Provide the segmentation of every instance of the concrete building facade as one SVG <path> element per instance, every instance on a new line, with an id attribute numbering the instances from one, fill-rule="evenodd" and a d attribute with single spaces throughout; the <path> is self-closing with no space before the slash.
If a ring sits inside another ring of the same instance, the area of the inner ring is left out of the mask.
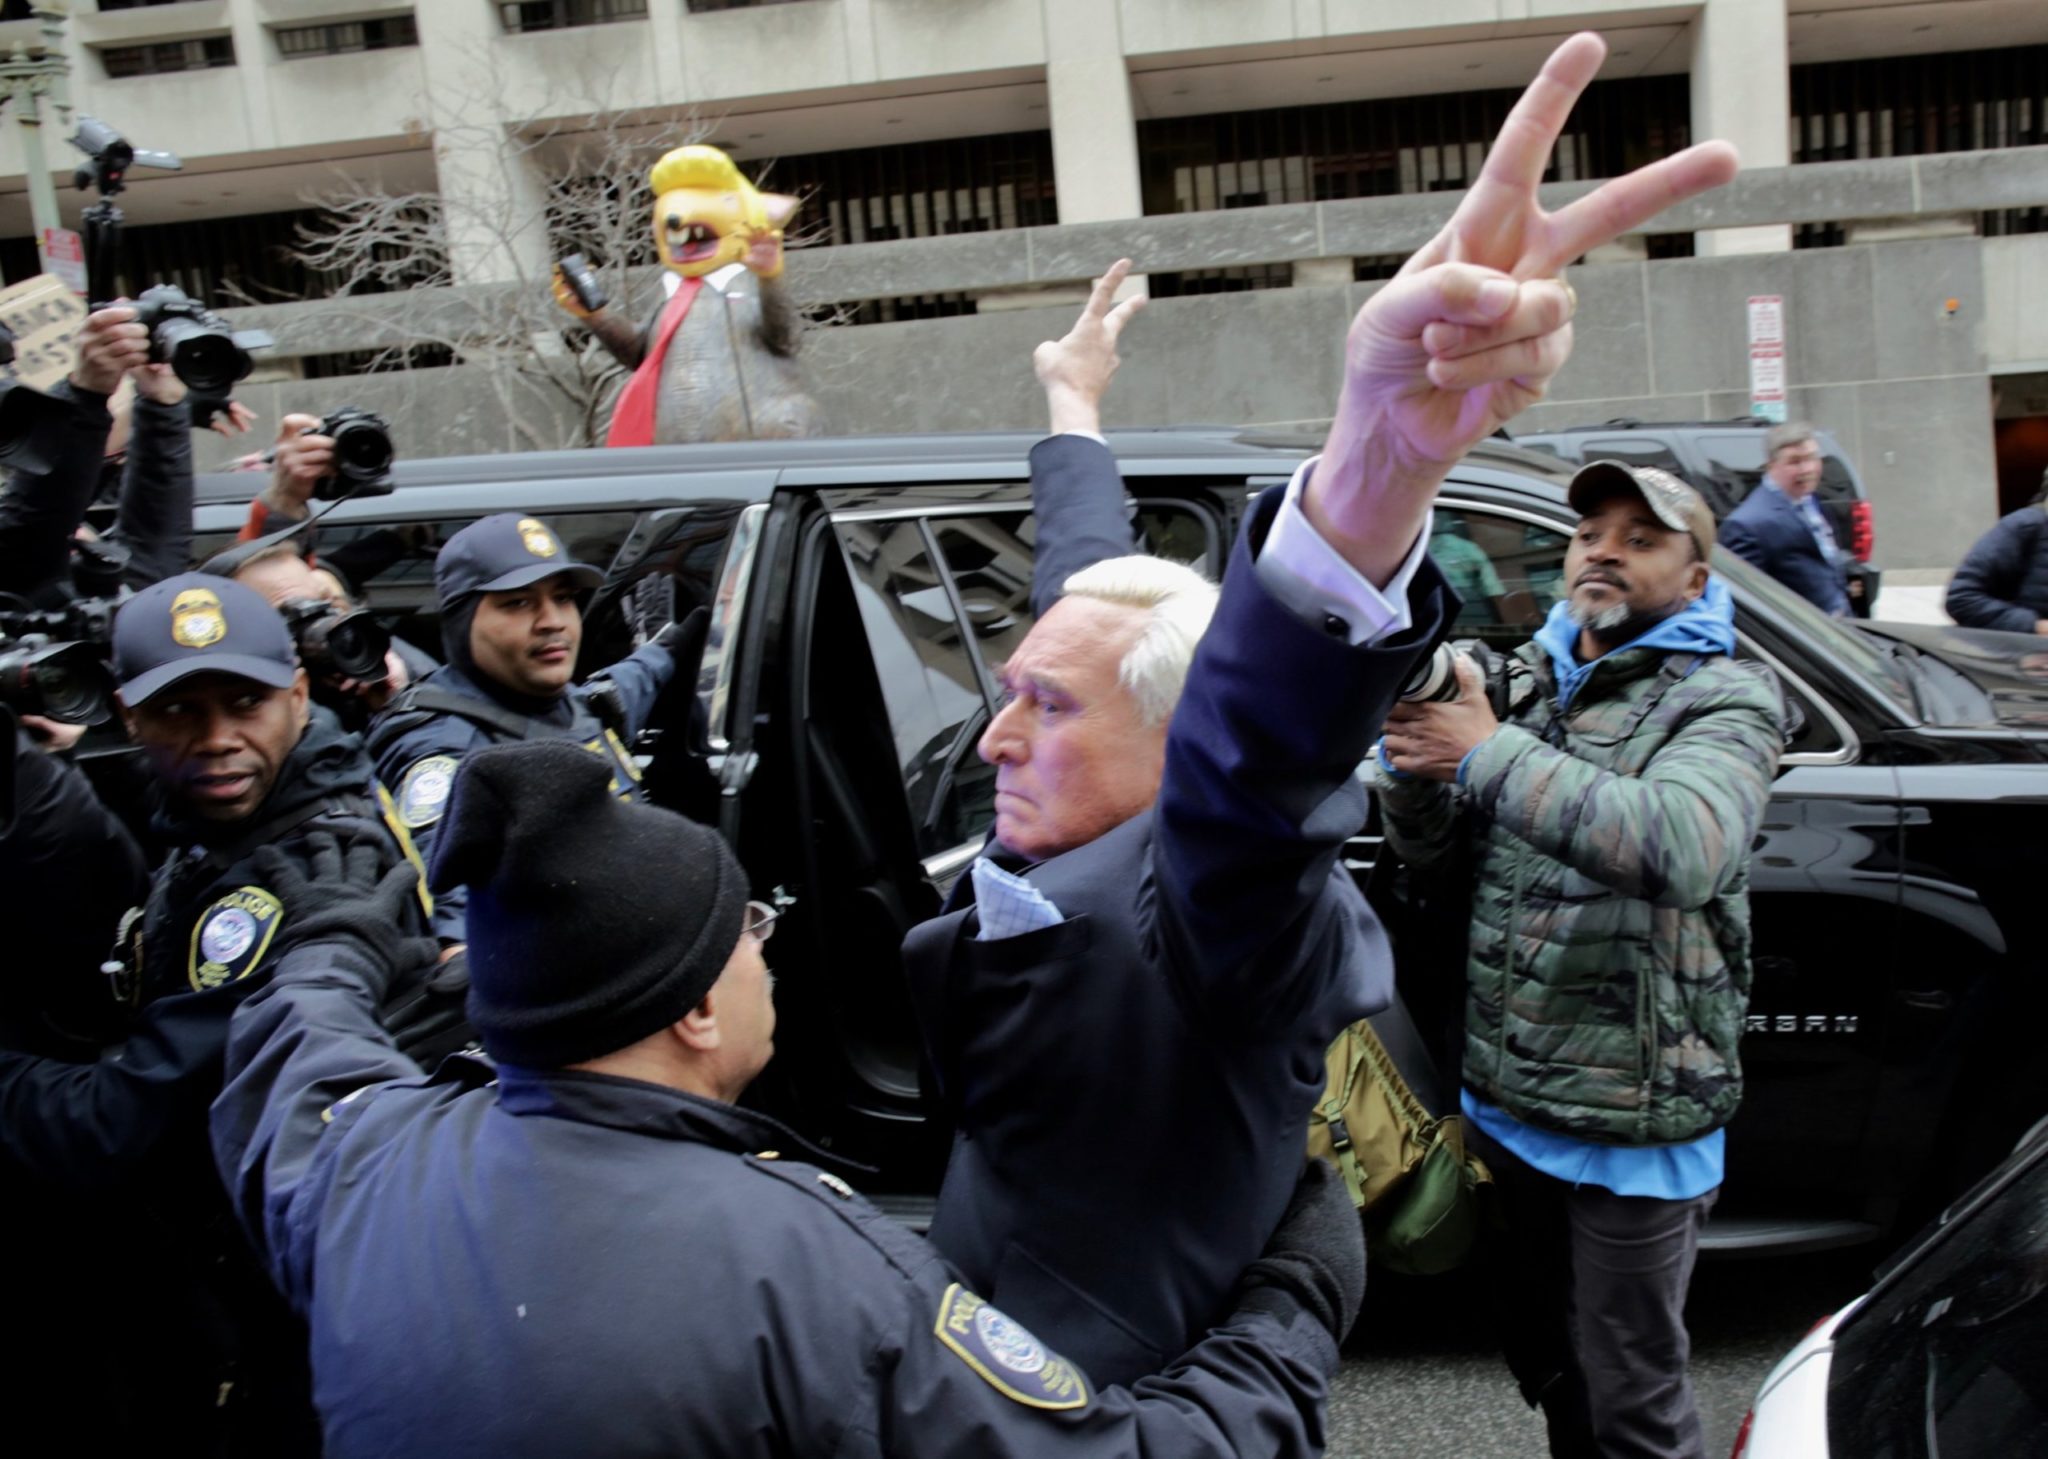
<path id="1" fill-rule="evenodd" d="M 1879 551 L 1889 567 L 1950 563 L 1996 512 L 1999 443 L 2041 435 L 1998 425 L 2047 397 L 2048 167 L 2037 144 L 2048 142 L 2048 92 L 1967 92 L 1973 56 L 2048 47 L 2048 6 L 2036 0 L 887 0 L 177 0 L 75 0 L 66 38 L 73 105 L 185 160 L 180 174 L 135 173 L 123 202 L 137 230 L 229 229 L 289 214 L 341 180 L 439 193 L 456 284 L 480 290 L 545 272 L 548 232 L 470 226 L 485 203 L 541 210 L 542 180 L 505 167 L 502 137 L 550 117 L 691 115 L 747 167 L 824 168 L 857 154 L 886 163 L 916 148 L 999 138 L 1050 153 L 1014 206 L 933 221 L 878 206 L 793 262 L 792 281 L 807 303 L 943 298 L 938 318 L 894 308 L 859 328 L 820 331 L 811 350 L 821 393 L 847 430 L 1028 426 L 1037 413 L 1024 357 L 1069 306 L 1075 284 L 1123 251 L 1183 295 L 1213 284 L 1229 293 L 1155 302 L 1116 407 L 1126 421 L 1299 420 L 1328 409 L 1345 319 L 1390 259 L 1418 243 L 1478 165 L 1477 123 L 1443 143 L 1328 141 L 1303 165 L 1294 141 L 1203 154 L 1175 175 L 1198 180 L 1177 194 L 1163 156 L 1189 122 L 1258 128 L 1282 116 L 1323 128 L 1375 106 L 1510 94 L 1564 33 L 1591 26 L 1609 38 L 1613 116 L 1601 144 L 1559 162 L 1564 184 L 1609 173 L 1696 136 L 1736 141 L 1757 185 L 1578 269 L 1588 328 L 1542 419 L 1727 415 L 1749 406 L 1743 302 L 1760 293 L 1787 299 L 1791 401 L 1852 440 L 1879 502 Z M 283 405 L 360 398 L 400 409 L 415 453 L 506 446 L 469 362 L 409 376 L 298 380 L 253 388 Z M 1976 128 L 1895 147 L 1897 118 L 1852 101 L 1819 118 L 1794 105 L 1798 78 L 1819 68 L 1942 58 L 1967 89 L 1938 108 Z M 370 347 L 380 303 L 364 299 L 360 332 L 299 304 L 264 310 L 285 363 Z M 0 126 L 0 240 L 32 233 L 17 131 Z M 0 19 L 0 49 L 41 43 L 34 18 Z M 1026 174 L 999 158 L 962 195 Z M 75 227 L 81 196 L 66 190 L 63 221 Z"/>

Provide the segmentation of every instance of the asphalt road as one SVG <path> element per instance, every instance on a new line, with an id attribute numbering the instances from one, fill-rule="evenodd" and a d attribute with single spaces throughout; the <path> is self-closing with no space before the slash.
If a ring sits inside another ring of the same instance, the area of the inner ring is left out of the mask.
<path id="1" fill-rule="evenodd" d="M 1331 1404 L 1329 1459 L 1541 1459 L 1545 1451 L 1541 1419 L 1523 1404 L 1511 1378 L 1489 1346 L 1471 1294 L 1457 1277 L 1405 1283 L 1375 1275 L 1359 1325 L 1347 1346 Z M 1694 1382 L 1705 1428 L 1709 1459 L 1727 1455 L 1738 1425 L 1768 1370 L 1821 1318 L 1862 1292 L 1883 1252 L 1875 1247 L 1792 1258 L 1701 1261 L 1696 1273 L 1689 1306 Z"/>

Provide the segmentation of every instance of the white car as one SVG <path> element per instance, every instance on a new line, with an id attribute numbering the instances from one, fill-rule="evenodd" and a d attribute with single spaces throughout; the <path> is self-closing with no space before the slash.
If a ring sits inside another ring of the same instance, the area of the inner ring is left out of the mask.
<path id="1" fill-rule="evenodd" d="M 2026 1135 L 2013 1155 L 1904 1248 L 1880 1274 L 1873 1290 L 1819 1324 L 1769 1373 L 1738 1433 L 1730 1459 L 2016 1459 L 2048 1455 L 2048 1119 Z"/>

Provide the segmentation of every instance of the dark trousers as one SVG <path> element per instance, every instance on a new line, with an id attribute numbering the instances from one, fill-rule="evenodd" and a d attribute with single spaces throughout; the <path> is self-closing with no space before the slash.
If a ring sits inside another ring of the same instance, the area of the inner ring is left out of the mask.
<path id="1" fill-rule="evenodd" d="M 1595 1186 L 1573 1186 L 1532 1168 L 1474 1129 L 1472 1141 L 1494 1175 L 1507 1230 L 1497 1235 L 1487 1256 L 1488 1285 L 1496 1298 L 1502 1350 L 1526 1400 L 1544 1411 L 1552 1459 L 1705 1459 L 1703 1437 L 1687 1369 L 1690 1347 L 1682 1315 L 1701 1230 L 1716 1193 L 1685 1201 L 1622 1196 Z"/>

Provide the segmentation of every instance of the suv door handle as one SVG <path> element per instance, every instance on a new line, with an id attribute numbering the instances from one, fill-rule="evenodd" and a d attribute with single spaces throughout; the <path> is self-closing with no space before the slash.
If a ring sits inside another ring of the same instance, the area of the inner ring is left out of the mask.
<path id="1" fill-rule="evenodd" d="M 1947 1012 L 1954 1006 L 1954 994 L 1944 990 L 1902 990 L 1898 996 L 1904 1005 L 1915 1010 L 1933 1012 Z"/>

